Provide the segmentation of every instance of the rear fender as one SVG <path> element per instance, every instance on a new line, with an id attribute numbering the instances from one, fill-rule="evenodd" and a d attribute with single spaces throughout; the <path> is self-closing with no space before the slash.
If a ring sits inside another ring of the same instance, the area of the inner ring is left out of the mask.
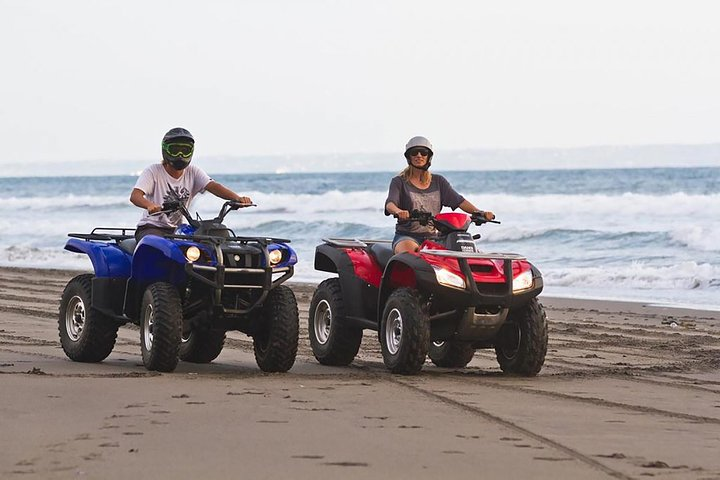
<path id="1" fill-rule="evenodd" d="M 316 270 L 324 271 L 338 274 L 341 287 L 342 296 L 345 307 L 346 319 L 359 326 L 365 326 L 370 322 L 374 323 L 374 317 L 376 309 L 377 287 L 366 282 L 356 274 L 353 261 L 345 250 L 341 248 L 337 248 L 327 244 L 323 244 L 316 247 L 316 251 L 314 265 Z"/>
<path id="2" fill-rule="evenodd" d="M 66 243 L 64 248 L 68 251 L 87 254 L 92 263 L 96 277 L 122 278 L 126 278 L 130 277 L 131 271 L 131 255 L 123 251 L 115 243 L 93 242 L 76 238 L 70 238 Z"/>

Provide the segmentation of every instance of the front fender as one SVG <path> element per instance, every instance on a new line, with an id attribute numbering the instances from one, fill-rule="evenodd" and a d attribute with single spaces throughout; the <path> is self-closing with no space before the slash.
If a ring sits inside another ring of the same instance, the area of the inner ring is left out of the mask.
<path id="1" fill-rule="evenodd" d="M 427 292 L 434 291 L 437 283 L 434 271 L 429 263 L 416 255 L 409 253 L 399 253 L 392 257 L 386 266 L 382 278 L 379 293 L 377 319 L 381 320 L 385 304 L 392 291 L 398 288 L 403 287 L 416 288 L 422 291 Z"/>
<path id="2" fill-rule="evenodd" d="M 183 252 L 176 241 L 158 236 L 148 235 L 141 239 L 136 248 L 132 260 L 132 279 L 137 286 L 144 286 L 159 281 L 168 282 L 178 286 L 186 281 L 186 274 L 183 267 L 187 262 Z"/>
<path id="3" fill-rule="evenodd" d="M 87 254 L 91 261 L 95 272 L 96 277 L 102 277 L 115 278 L 119 277 L 128 278 L 131 274 L 131 256 L 127 253 L 123 251 L 114 243 L 109 243 L 93 242 L 76 238 L 70 238 L 66 243 L 64 248 L 69 251 Z"/>

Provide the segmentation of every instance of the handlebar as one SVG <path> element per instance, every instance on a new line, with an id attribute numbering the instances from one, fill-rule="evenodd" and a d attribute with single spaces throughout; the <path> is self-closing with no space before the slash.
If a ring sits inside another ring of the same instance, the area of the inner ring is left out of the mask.
<path id="1" fill-rule="evenodd" d="M 431 224 L 434 220 L 432 213 L 418 210 L 411 210 L 408 221 L 418 221 L 420 225 L 425 226 Z M 484 216 L 485 212 L 472 212 L 470 215 L 471 220 L 474 224 L 479 226 L 485 223 L 492 223 L 499 224 L 502 222 L 495 220 L 489 220 Z M 393 217 L 398 218 L 398 214 L 393 214 Z"/>
<path id="2" fill-rule="evenodd" d="M 202 219 L 193 219 L 181 199 L 167 200 L 163 203 L 160 211 L 150 214 L 152 216 L 180 211 L 190 224 L 197 227 Z M 233 200 L 228 200 L 222 206 L 218 215 L 215 219 L 216 223 L 221 223 L 227 214 L 231 211 L 243 208 L 257 206 L 255 203 L 246 204 Z"/>

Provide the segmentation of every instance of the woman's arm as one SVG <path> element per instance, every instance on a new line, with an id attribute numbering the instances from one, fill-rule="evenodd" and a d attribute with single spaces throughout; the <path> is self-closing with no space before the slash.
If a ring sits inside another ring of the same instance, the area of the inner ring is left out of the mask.
<path id="1" fill-rule="evenodd" d="M 395 216 L 401 220 L 408 220 L 410 213 L 406 210 L 401 209 L 393 202 L 388 202 L 385 206 L 385 210 L 391 215 Z"/>
<path id="2" fill-rule="evenodd" d="M 495 217 L 494 213 L 490 211 L 483 211 L 478 209 L 471 203 L 467 200 L 464 200 L 459 206 L 459 208 L 468 213 L 481 212 L 487 220 L 493 220 Z"/>

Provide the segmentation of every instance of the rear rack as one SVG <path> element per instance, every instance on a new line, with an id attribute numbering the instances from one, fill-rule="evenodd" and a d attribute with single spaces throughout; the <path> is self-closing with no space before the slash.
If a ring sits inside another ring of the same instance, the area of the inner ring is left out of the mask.
<path id="1" fill-rule="evenodd" d="M 390 244 L 393 242 L 390 240 L 356 239 L 333 238 L 322 238 L 323 242 L 332 246 L 344 248 L 365 248 L 373 244 Z"/>
<path id="2" fill-rule="evenodd" d="M 78 238 L 86 240 L 111 241 L 109 240 L 119 241 L 134 238 L 134 234 L 127 234 L 131 231 L 134 232 L 136 228 L 124 228 L 102 227 L 97 227 L 92 230 L 90 234 L 74 233 L 69 233 L 68 237 Z M 114 232 L 121 232 L 119 233 L 112 233 Z"/>

